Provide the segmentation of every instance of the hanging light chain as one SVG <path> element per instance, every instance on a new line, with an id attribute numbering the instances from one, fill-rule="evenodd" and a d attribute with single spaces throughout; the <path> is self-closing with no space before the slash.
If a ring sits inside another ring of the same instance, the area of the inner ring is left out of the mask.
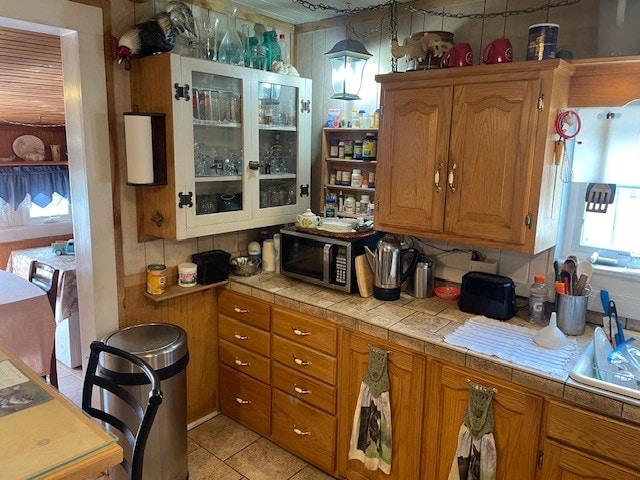
<path id="1" fill-rule="evenodd" d="M 476 13 L 468 14 L 420 9 L 408 4 L 400 4 L 401 7 L 410 12 L 426 15 L 459 19 L 477 19 L 507 17 L 534 13 L 540 11 L 547 11 L 554 8 L 573 5 L 583 0 L 561 0 L 555 3 L 544 4 L 537 7 L 528 7 L 523 9 L 507 10 L 502 12 L 480 13 Z M 291 0 L 296 3 L 312 11 L 316 11 L 320 10 L 333 12 L 346 15 L 360 13 L 368 11 L 373 11 L 391 6 L 397 1 L 393 0 L 381 4 L 364 7 L 348 8 L 340 8 L 328 5 L 322 3 L 316 4 L 306 0 Z"/>

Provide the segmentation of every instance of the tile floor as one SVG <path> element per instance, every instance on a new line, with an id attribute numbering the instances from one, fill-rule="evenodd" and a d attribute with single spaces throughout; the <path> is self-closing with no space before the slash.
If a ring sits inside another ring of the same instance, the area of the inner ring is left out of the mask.
<path id="1" fill-rule="evenodd" d="M 333 478 L 277 446 L 273 443 L 225 416 L 221 414 L 188 432 L 188 450 L 189 480 L 329 480 Z M 80 407 L 82 387 L 82 372 L 80 368 L 71 369 L 58 361 L 59 391 Z"/>

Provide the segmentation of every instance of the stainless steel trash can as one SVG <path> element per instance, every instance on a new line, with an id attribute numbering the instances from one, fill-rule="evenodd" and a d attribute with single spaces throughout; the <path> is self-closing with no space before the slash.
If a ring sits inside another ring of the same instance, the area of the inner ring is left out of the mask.
<path id="1" fill-rule="evenodd" d="M 144 456 L 143 479 L 148 480 L 184 480 L 188 479 L 187 450 L 186 368 L 189 360 L 186 331 L 176 325 L 151 323 L 127 327 L 105 337 L 101 340 L 108 345 L 124 350 L 141 358 L 157 371 L 160 377 L 163 400 L 156 415 L 146 447 Z M 114 377 L 144 405 L 147 401 L 150 388 L 147 378 L 137 367 L 126 364 L 114 356 L 103 354 L 100 359 L 99 374 Z M 105 410 L 119 418 L 128 418 L 132 414 L 130 408 L 118 398 L 106 392 L 103 398 Z M 128 479 L 123 469 L 118 466 L 111 469 L 109 478 L 120 480 Z"/>

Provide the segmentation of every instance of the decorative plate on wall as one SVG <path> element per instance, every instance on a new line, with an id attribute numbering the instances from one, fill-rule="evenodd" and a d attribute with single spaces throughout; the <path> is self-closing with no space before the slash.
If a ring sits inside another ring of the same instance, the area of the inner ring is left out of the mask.
<path id="1" fill-rule="evenodd" d="M 41 156 L 43 158 L 37 158 L 40 160 L 44 160 L 44 142 L 39 138 L 32 135 L 22 135 L 14 140 L 12 148 L 15 154 L 20 158 L 26 160 L 35 160 L 36 158 Z"/>

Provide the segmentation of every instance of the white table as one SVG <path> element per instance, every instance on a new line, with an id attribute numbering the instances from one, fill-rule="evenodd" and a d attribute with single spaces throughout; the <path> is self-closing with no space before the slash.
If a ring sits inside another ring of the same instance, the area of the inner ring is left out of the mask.
<path id="1" fill-rule="evenodd" d="M 82 364 L 77 286 L 75 255 L 55 255 L 50 246 L 13 250 L 8 258 L 7 270 L 28 280 L 31 262 L 36 260 L 51 266 L 59 270 L 58 290 L 55 319 L 58 326 L 56 330 L 56 358 L 72 369 Z"/>
<path id="2" fill-rule="evenodd" d="M 0 270 L 0 343 L 33 370 L 41 376 L 49 375 L 51 358 L 53 349 L 56 323 L 46 293 L 41 289 L 27 280 L 4 270 Z"/>

